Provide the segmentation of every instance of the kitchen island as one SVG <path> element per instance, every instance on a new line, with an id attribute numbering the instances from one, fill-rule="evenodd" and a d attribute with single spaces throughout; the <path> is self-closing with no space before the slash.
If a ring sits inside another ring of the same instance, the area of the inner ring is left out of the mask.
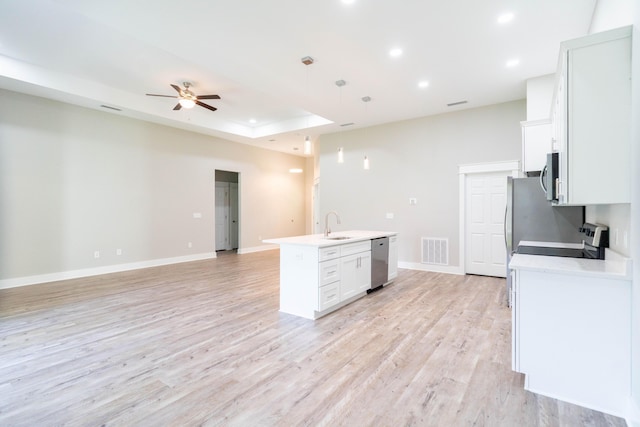
<path id="1" fill-rule="evenodd" d="M 317 234 L 264 240 L 265 243 L 280 244 L 280 311 L 309 319 L 317 319 L 338 309 L 366 295 L 371 286 L 372 240 L 385 237 L 389 237 L 388 269 L 386 284 L 391 282 L 397 275 L 397 233 L 392 232 L 353 230 L 332 233 L 328 236 Z"/>

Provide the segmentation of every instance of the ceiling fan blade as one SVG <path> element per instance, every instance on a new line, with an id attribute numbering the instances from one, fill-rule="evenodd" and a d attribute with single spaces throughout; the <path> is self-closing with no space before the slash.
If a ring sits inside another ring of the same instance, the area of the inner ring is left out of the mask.
<path id="1" fill-rule="evenodd" d="M 202 96 L 197 96 L 198 99 L 221 99 L 219 95 L 200 95 Z"/>
<path id="2" fill-rule="evenodd" d="M 216 111 L 218 109 L 216 108 L 211 106 L 196 100 L 196 104 L 200 106 L 208 109 L 212 111 Z"/>
<path id="3" fill-rule="evenodd" d="M 170 86 L 174 88 L 178 93 L 182 95 L 182 89 L 176 85 L 174 84 L 170 84 Z"/>
<path id="4" fill-rule="evenodd" d="M 180 110 L 182 107 L 183 106 L 179 103 L 172 109 L 175 110 Z"/>
<path id="5" fill-rule="evenodd" d="M 162 97 L 175 98 L 179 98 L 176 96 L 163 95 L 157 94 L 145 94 L 148 96 Z"/>

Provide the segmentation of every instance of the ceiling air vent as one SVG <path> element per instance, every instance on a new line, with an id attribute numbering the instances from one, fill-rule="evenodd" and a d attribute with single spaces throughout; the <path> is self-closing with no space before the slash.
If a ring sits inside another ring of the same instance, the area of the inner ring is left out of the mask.
<path id="1" fill-rule="evenodd" d="M 341 127 L 345 127 L 354 125 L 354 123 L 352 122 L 348 123 L 345 123 L 340 125 Z"/>
<path id="2" fill-rule="evenodd" d="M 114 107 L 106 105 L 100 105 L 100 107 L 107 109 L 118 111 L 122 111 L 121 109 Z"/>
<path id="3" fill-rule="evenodd" d="M 462 100 L 464 101 L 460 101 L 447 104 L 448 107 L 450 107 L 465 104 L 469 101 L 466 100 Z"/>

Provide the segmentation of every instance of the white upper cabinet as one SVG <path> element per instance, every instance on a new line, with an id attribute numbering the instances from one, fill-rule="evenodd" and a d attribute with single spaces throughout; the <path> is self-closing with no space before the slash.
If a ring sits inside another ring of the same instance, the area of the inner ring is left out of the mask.
<path id="1" fill-rule="evenodd" d="M 553 149 L 559 153 L 559 204 L 574 205 L 630 203 L 631 163 L 631 26 L 616 29 L 561 43 L 559 66 L 556 76 L 556 85 L 551 114 Z"/>

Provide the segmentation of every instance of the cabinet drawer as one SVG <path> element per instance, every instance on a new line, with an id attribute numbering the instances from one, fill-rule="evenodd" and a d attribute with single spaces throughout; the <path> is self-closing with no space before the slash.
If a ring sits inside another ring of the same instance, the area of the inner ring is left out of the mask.
<path id="1" fill-rule="evenodd" d="M 340 302 L 340 282 L 336 282 L 319 288 L 319 306 L 318 311 L 323 311 L 327 309 Z"/>
<path id="2" fill-rule="evenodd" d="M 329 247 L 319 248 L 319 261 L 323 261 L 340 257 L 341 253 L 340 246 L 333 246 Z"/>
<path id="3" fill-rule="evenodd" d="M 340 280 L 340 259 L 333 259 L 335 260 L 324 261 L 319 264 L 319 286 L 321 287 L 333 282 Z"/>
<path id="4" fill-rule="evenodd" d="M 345 256 L 371 250 L 371 243 L 370 239 L 365 241 L 345 244 L 340 247 L 341 252 L 341 256 Z"/>

